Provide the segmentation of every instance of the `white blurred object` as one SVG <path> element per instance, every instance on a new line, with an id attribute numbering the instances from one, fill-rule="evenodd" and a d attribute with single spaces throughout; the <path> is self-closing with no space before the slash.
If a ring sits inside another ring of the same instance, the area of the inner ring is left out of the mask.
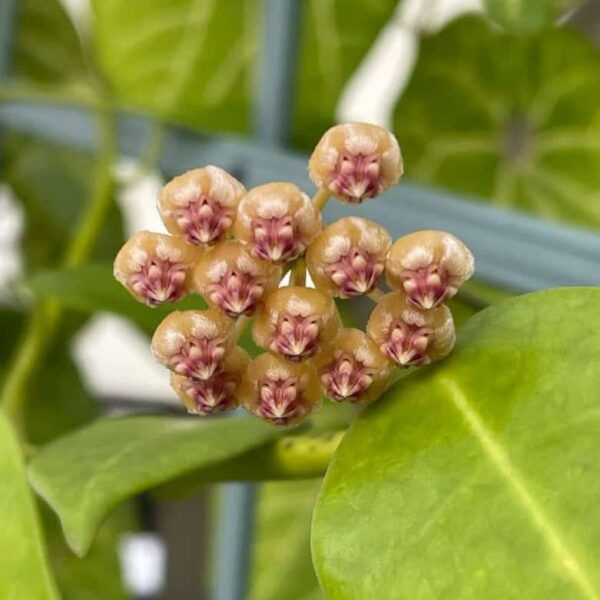
<path id="1" fill-rule="evenodd" d="M 418 58 L 419 39 L 420 35 L 438 30 L 453 19 L 467 12 L 481 11 L 481 0 L 402 0 L 399 4 L 394 17 L 383 29 L 352 77 L 348 81 L 340 97 L 336 112 L 337 122 L 354 121 L 370 122 L 391 128 L 394 108 L 410 78 Z"/>
<path id="2" fill-rule="evenodd" d="M 169 372 L 158 364 L 152 355 L 149 339 L 126 320 L 112 315 L 102 313 L 93 317 L 88 324 L 77 333 L 72 346 L 75 361 L 78 366 L 85 384 L 97 395 L 107 397 L 125 397 L 161 400 L 168 399 L 176 400 L 169 384 Z"/>
<path id="3" fill-rule="evenodd" d="M 0 186 L 0 300 L 10 301 L 10 284 L 18 280 L 22 272 L 22 261 L 20 249 L 20 244 L 23 228 L 23 216 L 21 207 L 17 204 L 11 190 L 7 186 Z"/>
<path id="4" fill-rule="evenodd" d="M 158 535 L 148 533 L 124 534 L 119 541 L 119 553 L 124 582 L 128 592 L 137 597 L 153 597 L 159 594 L 164 588 L 166 571 L 166 550 L 164 544 Z"/>

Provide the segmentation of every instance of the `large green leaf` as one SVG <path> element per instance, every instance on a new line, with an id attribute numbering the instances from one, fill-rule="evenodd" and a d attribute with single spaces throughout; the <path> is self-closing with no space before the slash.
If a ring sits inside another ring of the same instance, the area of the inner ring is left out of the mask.
<path id="1" fill-rule="evenodd" d="M 111 509 L 128 497 L 204 466 L 208 467 L 265 443 L 276 434 L 272 427 L 253 419 L 226 419 L 204 420 L 196 418 L 133 417 L 120 419 L 104 419 L 46 446 L 34 459 L 29 468 L 30 481 L 35 489 L 59 515 L 68 542 L 77 554 L 82 555 L 88 550 L 96 530 Z"/>
<path id="2" fill-rule="evenodd" d="M 411 81 L 395 109 L 394 126 L 405 156 L 407 175 L 424 182 L 475 195 L 501 206 L 518 208 L 549 218 L 566 220 L 588 226 L 600 226 L 600 106 L 600 52 L 577 33 L 564 28 L 547 31 L 537 36 L 517 37 L 498 32 L 479 18 L 469 17 L 456 22 L 437 35 L 423 39 L 419 59 Z"/>
<path id="3" fill-rule="evenodd" d="M 312 148 L 326 129 L 333 124 L 335 110 L 344 87 L 376 39 L 384 25 L 391 19 L 399 0 L 307 0 L 302 3 L 301 52 L 297 84 L 297 93 L 293 137 L 295 142 L 306 148 Z"/>
<path id="4" fill-rule="evenodd" d="M 28 487 L 23 463 L 17 441 L 8 420 L 0 412 L 0 594 L 0 598 L 8 600 L 18 600 L 28 598 L 39 600 L 49 600 L 57 598 L 56 590 L 47 566 L 39 524 L 35 512 L 34 500 Z"/>
<path id="5" fill-rule="evenodd" d="M 528 34 L 556 24 L 557 20 L 567 12 L 569 8 L 574 6 L 581 0 L 484 0 L 484 7 L 490 19 L 506 30 L 522 34 Z"/>
<path id="6" fill-rule="evenodd" d="M 73 25 L 64 11 L 59 0 L 22 0 L 18 5 L 18 13 L 15 56 L 15 76 L 43 83 L 54 83 L 83 76 L 85 67 L 80 44 Z"/>
<path id="7" fill-rule="evenodd" d="M 122 101 L 184 123 L 209 129 L 246 130 L 249 122 L 249 96 L 252 92 L 251 63 L 255 54 L 260 5 L 259 0 L 170 0 L 130 0 L 126 2 L 107 2 L 103 0 L 93 0 L 95 15 L 95 40 L 98 58 L 104 74 Z"/>
<path id="8" fill-rule="evenodd" d="M 454 353 L 440 365 L 420 370 L 391 389 L 387 395 L 360 416 L 344 438 L 327 473 L 313 519 L 313 554 L 319 577 L 328 597 L 336 600 L 393 598 L 428 599 L 441 598 L 482 599 L 595 599 L 600 597 L 600 482 L 596 460 L 600 453 L 599 416 L 600 296 L 600 288 L 567 288 L 540 292 L 504 301 L 477 314 L 462 330 Z"/>
<path id="9" fill-rule="evenodd" d="M 250 600 L 319 600 L 322 596 L 312 565 L 310 553 L 310 525 L 313 506 L 321 481 L 309 481 L 268 483 L 261 486 L 259 490 L 252 550 L 253 564 L 249 596 Z"/>

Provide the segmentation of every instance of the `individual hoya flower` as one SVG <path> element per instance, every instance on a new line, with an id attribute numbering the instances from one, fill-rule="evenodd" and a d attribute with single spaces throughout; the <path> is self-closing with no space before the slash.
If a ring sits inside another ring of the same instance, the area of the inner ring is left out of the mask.
<path id="1" fill-rule="evenodd" d="M 451 350 L 455 341 L 455 331 L 451 311 L 444 305 L 432 310 L 423 310 L 409 303 L 404 292 L 397 291 L 385 295 L 376 306 L 367 322 L 367 333 L 383 353 L 399 366 L 423 365 L 446 356 Z"/>
<path id="2" fill-rule="evenodd" d="M 250 315 L 255 312 L 266 294 L 277 287 L 281 278 L 281 268 L 253 256 L 245 245 L 238 241 L 225 241 L 208 250 L 198 263 L 193 276 L 196 288 L 209 304 L 221 310 L 232 318 L 242 315 Z"/>
<path id="3" fill-rule="evenodd" d="M 320 188 L 324 188 L 338 198 L 351 203 L 360 203 L 366 199 L 374 197 L 398 182 L 403 172 L 403 164 L 400 149 L 396 138 L 386 129 L 375 125 L 363 123 L 348 123 L 335 126 L 328 130 L 318 143 L 309 161 L 309 174 L 313 182 Z"/>
<path id="4" fill-rule="evenodd" d="M 247 410 L 260 418 L 277 426 L 288 426 L 298 424 L 320 405 L 321 397 L 321 388 L 318 375 L 312 366 L 307 363 L 291 363 L 269 353 L 263 353 L 250 362 L 239 390 L 241 402 Z"/>
<path id="5" fill-rule="evenodd" d="M 171 373 L 171 385 L 190 414 L 207 415 L 234 409 L 238 406 L 239 402 L 237 391 L 249 361 L 249 356 L 241 347 L 235 346 L 229 354 L 224 363 L 222 371 L 205 380 L 187 377 Z"/>
<path id="6" fill-rule="evenodd" d="M 253 337 L 256 344 L 263 348 L 279 354 L 290 361 L 299 361 L 311 357 L 321 349 L 323 345 L 333 340 L 341 326 L 336 307 L 332 298 L 321 291 L 300 286 L 291 286 L 278 289 L 269 294 L 259 315 L 253 323 Z"/>
<path id="7" fill-rule="evenodd" d="M 201 255 L 201 250 L 190 246 L 180 239 L 164 234 L 143 231 L 137 233 L 126 242 L 117 255 L 114 262 L 114 276 L 137 300 L 154 308 L 166 302 L 175 302 L 190 292 L 193 267 Z"/>
<path id="8" fill-rule="evenodd" d="M 350 328 L 341 330 L 334 343 L 318 355 L 313 361 L 328 397 L 337 402 L 347 401 L 353 403 L 368 404 L 376 400 L 385 390 L 389 381 L 391 370 L 391 364 L 387 357 L 383 355 L 375 343 L 364 332 L 357 329 Z"/>
<path id="9" fill-rule="evenodd" d="M 376 223 L 367 219 L 358 217 L 348 217 L 339 220 L 325 228 L 309 246 L 306 255 L 306 263 L 312 279 L 316 287 L 337 297 L 346 298 L 367 293 L 373 289 L 384 269 L 386 257 L 391 245 L 390 236 L 384 228 Z"/>
<path id="10" fill-rule="evenodd" d="M 386 277 L 391 288 L 403 288 L 410 302 L 416 306 L 426 309 L 437 307 L 456 294 L 459 287 L 472 276 L 474 269 L 474 257 L 468 248 L 457 238 L 449 233 L 433 230 L 413 232 L 397 240 L 392 246 L 386 262 Z"/>
<path id="11" fill-rule="evenodd" d="M 258 186 L 249 191 L 241 200 L 234 227 L 234 233 L 236 238 L 249 244 L 254 255 L 277 264 L 288 262 L 300 256 L 322 228 L 320 212 L 314 207 L 309 197 L 296 186 L 290 183 L 278 182 Z"/>
<path id="12" fill-rule="evenodd" d="M 226 357 L 235 344 L 234 323 L 220 312 L 213 309 L 201 310 L 175 311 L 165 318 L 155 331 L 152 341 L 152 349 L 155 356 L 161 363 L 175 373 L 188 377 L 206 381 L 223 370 Z"/>
<path id="13" fill-rule="evenodd" d="M 223 239 L 232 226 L 234 221 L 238 204 L 245 191 L 244 185 L 224 170 L 214 166 L 208 166 L 189 171 L 173 179 L 162 188 L 158 200 L 158 210 L 165 225 L 169 232 L 176 236 L 182 236 L 189 244 L 212 244 Z"/>

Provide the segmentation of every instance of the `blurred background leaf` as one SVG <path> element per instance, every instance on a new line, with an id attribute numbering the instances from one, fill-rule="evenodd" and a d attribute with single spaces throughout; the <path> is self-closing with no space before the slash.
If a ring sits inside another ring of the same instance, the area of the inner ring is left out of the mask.
<path id="1" fill-rule="evenodd" d="M 519 34 L 529 34 L 557 24 L 557 21 L 568 13 L 570 9 L 581 3 L 582 0 L 484 0 L 484 8 L 492 22 L 498 25 L 507 31 Z"/>
<path id="2" fill-rule="evenodd" d="M 600 104 L 599 51 L 575 32 L 564 29 L 547 31 L 539 35 L 523 38 L 494 31 L 481 18 L 469 17 L 453 23 L 437 35 L 423 39 L 418 63 L 412 78 L 395 111 L 394 126 L 406 157 L 408 174 L 423 182 L 474 195 L 498 205 L 528 211 L 547 218 L 560 219 L 586 226 L 600 227 Z"/>
<path id="3" fill-rule="evenodd" d="M 118 101 L 131 106 L 149 110 L 160 116 L 192 126 L 211 130 L 244 131 L 249 128 L 249 106 L 252 89 L 252 62 L 255 57 L 261 4 L 258 0 L 229 0 L 225 2 L 214 0 L 131 0 L 127 2 L 106 2 L 102 0 L 92 0 L 95 14 L 95 45 L 100 66 Z"/>

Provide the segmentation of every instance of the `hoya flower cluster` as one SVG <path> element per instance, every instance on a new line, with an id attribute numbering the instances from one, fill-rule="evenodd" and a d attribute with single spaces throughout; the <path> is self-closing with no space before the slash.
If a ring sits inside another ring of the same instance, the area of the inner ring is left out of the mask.
<path id="1" fill-rule="evenodd" d="M 376 196 L 399 181 L 403 167 L 399 146 L 393 135 L 379 126 L 354 123 L 333 127 L 322 137 L 309 161 L 309 175 L 319 189 L 313 200 L 292 183 L 273 182 L 248 190 L 232 176 L 214 165 L 196 169 L 170 180 L 160 193 L 157 208 L 170 235 L 145 232 L 136 233 L 123 247 L 115 259 L 114 275 L 136 299 L 152 307 L 178 300 L 195 291 L 205 299 L 207 310 L 173 311 L 156 329 L 151 346 L 156 357 L 171 373 L 171 385 L 190 413 L 206 415 L 243 406 L 250 412 L 274 425 L 287 426 L 299 423 L 319 406 L 323 395 L 337 402 L 367 404 L 376 400 L 387 387 L 393 367 L 420 366 L 448 355 L 455 341 L 452 313 L 444 304 L 473 273 L 473 256 L 463 243 L 447 232 L 422 230 L 393 242 L 384 227 L 367 219 L 350 216 L 323 228 L 320 209 L 329 195 L 354 204 Z M 376 302 L 365 331 L 343 327 L 334 301 L 367 294 Z M 237 343 L 249 317 L 254 341 L 265 352 L 253 359 Z M 384 274 L 392 293 L 382 294 L 377 287 Z M 306 287 L 306 268 L 315 286 Z M 288 272 L 290 283 L 281 283 Z"/>

